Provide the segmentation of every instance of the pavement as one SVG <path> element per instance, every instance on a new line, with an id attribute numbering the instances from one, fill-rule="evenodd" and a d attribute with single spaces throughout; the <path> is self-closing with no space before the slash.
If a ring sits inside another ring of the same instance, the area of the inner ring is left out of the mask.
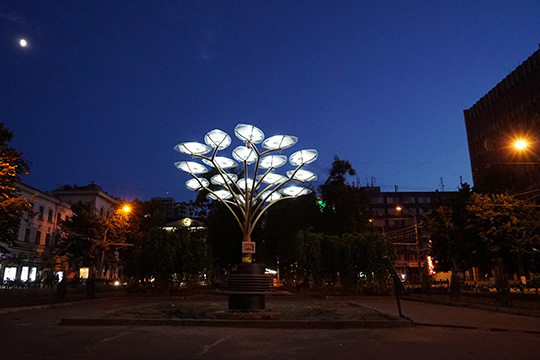
<path id="1" fill-rule="evenodd" d="M 517 331 L 534 334 L 540 334 L 540 318 L 517 315 L 482 309 L 477 309 L 420 302 L 404 298 L 401 302 L 402 313 L 406 318 L 410 319 L 413 324 L 418 326 L 447 327 L 495 331 Z M 354 300 L 357 304 L 389 314 L 398 316 L 398 309 L 396 299 L 387 297 L 365 297 Z"/>
<path id="2" fill-rule="evenodd" d="M 494 331 L 501 332 L 516 331 L 531 334 L 540 334 L 540 318 L 517 315 L 482 309 L 476 309 L 420 302 L 405 298 L 401 300 L 403 318 L 399 319 L 397 304 L 395 298 L 389 297 L 352 297 L 349 302 L 386 314 L 394 316 L 396 320 L 362 321 L 327 321 L 255 320 L 208 319 L 202 320 L 134 319 L 124 319 L 106 318 L 106 314 L 118 310 L 171 300 L 171 297 L 116 297 L 49 305 L 42 305 L 26 307 L 0 309 L 0 315 L 24 311 L 41 310 L 49 308 L 56 308 L 63 325 L 141 326 L 165 325 L 188 326 L 227 327 L 300 328 L 385 328 L 411 326 L 442 327 Z M 290 302 L 303 301 L 292 296 Z"/>
<path id="3" fill-rule="evenodd" d="M 406 301 L 402 302 L 403 313 L 413 322 L 421 325 L 404 328 L 290 329 L 265 328 L 266 323 L 259 323 L 261 328 L 243 328 L 196 326 L 142 326 L 138 325 L 114 326 L 59 326 L 60 319 L 83 318 L 95 318 L 114 311 L 163 301 L 171 298 L 125 297 L 113 297 L 58 306 L 35 307 L 31 310 L 21 308 L 0 314 L 0 359 L 69 359 L 88 360 L 103 359 L 194 359 L 217 360 L 287 359 L 296 360 L 331 359 L 367 359 L 390 360 L 405 358 L 420 360 L 456 360 L 484 360 L 505 359 L 537 360 L 540 340 L 540 319 L 499 313 L 488 311 Z M 346 300 L 396 316 L 397 308 L 394 298 L 377 298 L 365 297 Z"/>

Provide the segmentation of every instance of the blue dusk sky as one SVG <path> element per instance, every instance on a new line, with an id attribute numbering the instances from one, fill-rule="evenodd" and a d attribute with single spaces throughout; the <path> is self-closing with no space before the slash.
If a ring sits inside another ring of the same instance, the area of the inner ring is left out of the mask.
<path id="1" fill-rule="evenodd" d="M 440 188 L 442 177 L 446 191 L 455 191 L 461 181 L 472 183 L 463 113 L 536 50 L 540 41 L 540 1 L 297 1 L 293 0 L 197 1 L 1 1 L 0 5 L 0 122 L 15 132 L 13 144 L 31 163 L 31 173 L 22 181 L 45 192 L 55 189 L 56 185 L 96 183 L 113 196 L 128 199 L 172 196 L 178 201 L 190 201 L 196 196 L 183 185 L 190 177 L 174 167 L 173 162 L 189 158 L 173 150 L 173 146 L 184 141 L 202 141 L 207 132 L 217 127 L 233 135 L 233 145 L 241 145 L 232 132 L 236 124 L 245 123 L 260 127 L 266 135 L 287 134 L 298 136 L 298 144 L 283 153 L 316 147 L 320 158 L 308 168 L 326 180 L 334 155 L 350 161 L 359 174 L 348 181 L 366 185 L 374 176 L 376 185 L 387 191 L 431 191 Z M 19 46 L 23 37 L 28 46 Z"/>

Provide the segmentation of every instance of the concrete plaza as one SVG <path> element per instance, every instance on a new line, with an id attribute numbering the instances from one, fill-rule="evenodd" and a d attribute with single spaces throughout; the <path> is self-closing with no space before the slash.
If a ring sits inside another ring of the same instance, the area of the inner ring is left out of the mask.
<path id="1" fill-rule="evenodd" d="M 0 359 L 225 359 L 398 359 L 538 359 L 540 348 L 540 319 L 479 310 L 403 301 L 403 313 L 415 322 L 423 325 L 401 328 L 326 330 L 322 329 L 285 329 L 205 327 L 141 326 L 60 326 L 60 321 L 64 318 L 98 317 L 107 312 L 163 301 L 155 298 L 122 298 L 105 299 L 62 306 L 0 314 Z M 397 313 L 395 302 L 390 298 L 368 298 L 353 299 L 359 304 L 388 313 Z"/>

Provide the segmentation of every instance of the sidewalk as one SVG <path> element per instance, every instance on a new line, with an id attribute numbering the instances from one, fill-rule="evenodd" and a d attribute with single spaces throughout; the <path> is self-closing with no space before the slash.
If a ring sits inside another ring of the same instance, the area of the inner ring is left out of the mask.
<path id="1" fill-rule="evenodd" d="M 402 314 L 416 325 L 427 326 L 436 326 L 474 329 L 496 331 L 519 331 L 529 333 L 540 334 L 540 318 L 515 315 L 492 311 L 435 304 L 413 301 L 405 299 L 401 299 Z M 392 315 L 398 316 L 397 304 L 395 298 L 379 297 L 371 298 L 366 296 L 365 298 L 355 299 L 355 303 Z"/>

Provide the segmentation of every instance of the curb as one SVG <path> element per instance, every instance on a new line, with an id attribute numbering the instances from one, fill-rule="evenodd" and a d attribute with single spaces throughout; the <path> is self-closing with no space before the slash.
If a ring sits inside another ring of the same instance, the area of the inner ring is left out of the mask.
<path id="1" fill-rule="evenodd" d="M 73 301 L 61 303 L 46 304 L 21 307 L 3 308 L 0 309 L 0 315 L 13 313 L 20 312 L 35 310 L 41 310 L 51 308 L 67 307 L 68 306 L 90 303 L 99 299 L 93 299 L 91 300 Z"/>
<path id="2" fill-rule="evenodd" d="M 94 319 L 73 318 L 69 319 L 62 319 L 59 325 L 72 326 L 164 326 L 219 327 L 250 328 L 309 329 L 342 329 L 363 328 L 367 329 L 382 328 L 399 328 L 412 326 L 411 322 L 403 320 L 386 321 L 376 320 L 371 321 L 353 320 L 338 321 L 282 320 L 227 320 L 205 319 L 109 319 Z"/>

